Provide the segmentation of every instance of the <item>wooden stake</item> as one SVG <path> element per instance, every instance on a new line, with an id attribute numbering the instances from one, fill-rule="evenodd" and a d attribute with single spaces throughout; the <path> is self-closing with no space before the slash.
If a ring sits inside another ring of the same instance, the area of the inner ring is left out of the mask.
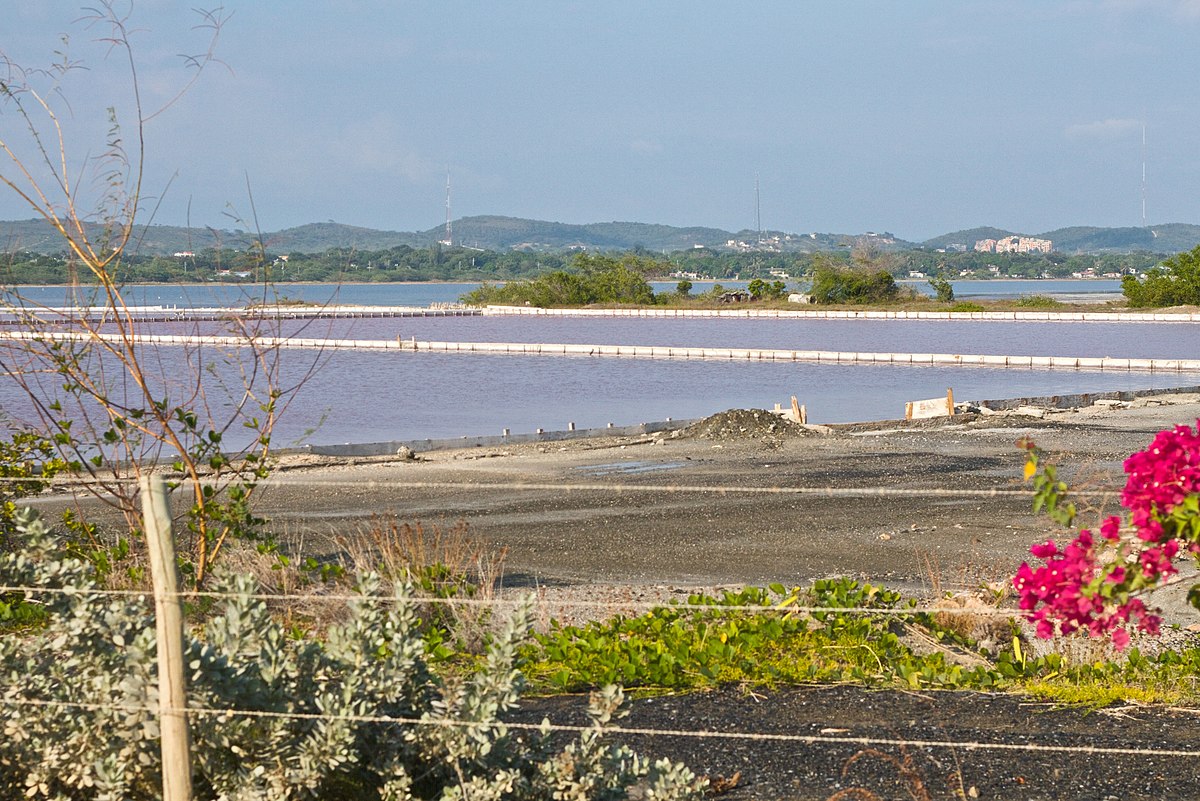
<path id="1" fill-rule="evenodd" d="M 794 394 L 791 398 L 791 406 L 793 415 L 793 419 L 802 424 L 805 422 L 804 416 L 799 405 L 797 397 Z"/>
<path id="2" fill-rule="evenodd" d="M 907 402 L 905 409 L 905 420 L 913 420 L 913 402 Z"/>
<path id="3" fill-rule="evenodd" d="M 948 416 L 953 417 L 955 414 L 955 408 L 953 392 L 953 388 L 948 388 L 947 393 L 947 398 Z"/>
<path id="4" fill-rule="evenodd" d="M 160 709 L 160 728 L 164 801 L 192 801 L 190 749 L 184 667 L 182 606 L 178 592 L 178 577 L 171 517 L 165 483 L 160 475 L 143 474 L 139 482 L 142 500 L 143 516 L 155 597 Z"/>

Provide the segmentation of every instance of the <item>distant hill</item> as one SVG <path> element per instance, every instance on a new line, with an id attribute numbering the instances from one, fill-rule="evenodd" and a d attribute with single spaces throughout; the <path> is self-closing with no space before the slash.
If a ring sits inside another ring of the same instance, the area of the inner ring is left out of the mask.
<path id="1" fill-rule="evenodd" d="M 299 252 L 307 253 L 321 252 L 335 248 L 350 248 L 358 250 L 381 250 L 405 245 L 413 247 L 427 247 L 435 243 L 439 237 L 430 234 L 384 231 L 330 222 L 324 223 L 313 223 L 286 229 L 264 236 L 265 244 L 269 251 L 282 253 Z"/>
<path id="2" fill-rule="evenodd" d="M 452 223 L 453 237 L 456 243 L 496 250 L 505 250 L 514 248 L 560 250 L 574 247 L 600 249 L 629 249 L 640 247 L 650 250 L 682 250 L 698 245 L 715 247 L 734 237 L 732 233 L 714 228 L 694 227 L 682 228 L 669 226 L 629 222 L 613 222 L 578 225 L 499 216 L 477 216 L 463 218 Z M 443 237 L 445 228 L 439 227 L 424 233 L 434 241 Z"/>
<path id="3" fill-rule="evenodd" d="M 1151 250 L 1155 244 L 1155 237 L 1150 228 L 1102 228 L 1080 226 L 1059 229 L 1041 234 L 1039 238 L 1051 239 L 1056 250 L 1068 252 Z"/>
<path id="4" fill-rule="evenodd" d="M 190 229 L 178 226 L 152 225 L 139 227 L 133 236 L 133 249 L 138 252 L 156 255 L 188 250 L 197 251 L 213 247 L 246 248 L 253 239 L 242 231 L 220 231 L 204 228 Z M 60 235 L 47 223 L 40 219 L 18 221 L 0 221 L 0 248 L 3 252 L 26 251 L 51 254 L 65 252 L 66 248 Z M 89 236 L 98 244 L 103 235 L 102 226 L 89 223 L 86 227 Z"/>
<path id="5" fill-rule="evenodd" d="M 573 224 L 490 215 L 463 218 L 452 222 L 454 244 L 496 251 L 512 250 L 559 251 L 574 249 L 677 251 L 699 247 L 722 250 L 732 239 L 735 249 L 754 250 L 759 233 L 748 230 L 733 232 L 707 227 L 685 227 L 629 222 Z M 431 247 L 445 237 L 444 225 L 417 232 L 386 231 L 329 222 L 309 224 L 262 234 L 268 250 L 275 253 L 316 253 L 338 248 L 373 251 L 402 246 Z M 1053 241 L 1056 251 L 1088 253 L 1147 251 L 1168 254 L 1191 249 L 1200 244 L 1200 225 L 1176 223 L 1156 226 L 1120 228 L 1070 227 L 1033 235 Z M 793 252 L 835 251 L 866 241 L 884 250 L 936 249 L 959 245 L 971 249 L 978 240 L 1019 234 L 990 226 L 952 232 L 918 244 L 899 240 L 887 232 L 858 234 L 761 232 L 772 249 Z M 254 235 L 242 230 L 190 229 L 178 226 L 154 225 L 137 229 L 134 250 L 143 255 L 159 255 L 221 247 L 245 250 L 253 243 Z M 64 250 L 60 237 L 42 220 L 0 221 L 0 252 L 27 251 L 55 254 Z M 100 236 L 99 226 L 91 226 L 90 234 Z"/>
<path id="6" fill-rule="evenodd" d="M 1070 253 L 1092 253 L 1144 251 L 1169 254 L 1191 249 L 1200 244 L 1200 226 L 1188 224 L 1176 223 L 1157 226 L 1109 228 L 1080 226 L 1063 228 L 1036 234 L 1026 234 L 988 227 L 973 228 L 939 236 L 921 243 L 922 247 L 935 249 L 961 245 L 971 249 L 978 240 L 1020 235 L 1052 240 L 1055 251 Z"/>
<path id="7" fill-rule="evenodd" d="M 922 247 L 933 249 L 943 249 L 955 245 L 965 246 L 968 250 L 973 248 L 976 242 L 985 239 L 998 239 L 1003 237 L 1018 235 L 1014 232 L 991 227 L 980 227 L 953 232 L 921 242 Z"/>
<path id="8" fill-rule="evenodd" d="M 1053 240 L 1056 250 L 1081 253 L 1145 251 L 1164 253 L 1174 253 L 1195 248 L 1200 242 L 1200 226 L 1189 224 L 1176 223 L 1159 226 L 1115 228 L 1075 227 L 1054 230 L 1038 236 Z"/>

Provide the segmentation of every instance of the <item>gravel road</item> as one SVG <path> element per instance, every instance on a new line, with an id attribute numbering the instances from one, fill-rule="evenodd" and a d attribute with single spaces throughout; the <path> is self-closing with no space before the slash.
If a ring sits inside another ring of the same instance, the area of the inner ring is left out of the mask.
<path id="1" fill-rule="evenodd" d="M 703 586 L 781 582 L 792 586 L 830 575 L 849 575 L 909 590 L 969 586 L 1010 576 L 1033 542 L 1053 529 L 1046 519 L 1034 516 L 1020 476 L 1024 457 L 1014 443 L 1031 436 L 1075 487 L 1114 491 L 1089 498 L 1097 508 L 1113 509 L 1124 457 L 1146 445 L 1158 430 L 1200 417 L 1200 397 L 1175 395 L 1137 401 L 1129 408 L 1097 407 L 1036 417 L 1008 414 L 958 418 L 953 421 L 880 423 L 838 427 L 824 433 L 767 431 L 774 418 L 703 436 L 592 440 L 417 454 L 416 460 L 382 459 L 347 461 L 298 456 L 263 495 L 261 510 L 280 534 L 313 552 L 332 547 L 333 537 L 368 526 L 379 514 L 394 514 L 398 520 L 450 523 L 462 519 L 489 548 L 506 550 L 505 581 L 508 586 L 648 585 Z"/>

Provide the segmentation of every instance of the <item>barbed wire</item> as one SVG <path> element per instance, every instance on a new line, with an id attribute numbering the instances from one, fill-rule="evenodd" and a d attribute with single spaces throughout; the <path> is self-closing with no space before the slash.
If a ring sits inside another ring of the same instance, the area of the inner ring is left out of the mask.
<path id="1" fill-rule="evenodd" d="M 1023 616 L 1020 610 L 988 606 L 952 607 L 917 606 L 913 607 L 831 606 L 786 603 L 787 598 L 800 597 L 789 593 L 777 604 L 748 604 L 728 603 L 722 598 L 704 593 L 701 587 L 688 595 L 702 595 L 713 599 L 713 603 L 694 603 L 690 601 L 636 599 L 614 600 L 539 597 L 536 592 L 504 597 L 481 598 L 350 594 L 250 593 L 211 591 L 187 591 L 160 594 L 162 598 L 277 601 L 404 603 L 418 605 L 476 607 L 516 606 L 526 602 L 531 595 L 536 606 L 548 606 L 557 608 L 688 611 L 701 611 L 722 613 L 857 614 L 901 617 L 947 613 L 951 614 L 992 615 L 1009 618 Z M 92 588 L 34 587 L 22 585 L 0 585 L 0 594 L 17 593 L 69 596 L 130 597 L 148 600 L 157 596 L 154 590 L 139 590 Z"/>
<path id="2" fill-rule="evenodd" d="M 449 728 L 502 728 L 548 733 L 552 732 L 567 733 L 601 732 L 607 735 L 686 738 L 708 740 L 733 740 L 814 745 L 848 745 L 861 747 L 890 746 L 905 748 L 939 748 L 1095 755 L 1184 758 L 1200 758 L 1200 750 L 1083 745 L 1062 745 L 1031 742 L 1011 743 L 975 740 L 889 738 L 839 735 L 672 729 L 651 727 L 609 726 L 550 723 L 531 723 L 499 720 L 488 723 L 440 718 L 420 718 L 377 715 L 313 713 L 191 706 L 170 711 L 191 716 L 224 718 L 235 717 L 364 723 Z M 79 709 L 89 711 L 113 710 L 158 713 L 160 708 L 144 704 L 80 702 L 3 698 L 0 704 L 16 707 Z M 1199 714 L 1200 710 L 1183 710 Z"/>
<path id="3" fill-rule="evenodd" d="M 960 487 L 907 487 L 755 486 L 719 484 L 625 484 L 600 482 L 460 481 L 426 481 L 296 476 L 273 476 L 266 478 L 242 478 L 244 482 L 260 487 L 314 487 L 325 486 L 352 487 L 368 490 L 388 489 L 447 490 L 575 491 L 584 492 L 712 493 L 724 495 L 801 495 L 829 497 L 1033 497 L 1034 490 L 997 487 L 964 488 Z M 0 484 L 51 484 L 51 489 L 86 487 L 103 488 L 114 485 L 134 485 L 139 479 L 131 477 L 72 479 L 29 477 L 1 477 Z M 1121 491 L 1118 487 L 1072 490 L 1073 495 L 1109 494 Z M 225 480 L 239 480 L 236 475 L 230 473 Z M 184 479 L 179 483 L 191 483 L 192 479 Z"/>

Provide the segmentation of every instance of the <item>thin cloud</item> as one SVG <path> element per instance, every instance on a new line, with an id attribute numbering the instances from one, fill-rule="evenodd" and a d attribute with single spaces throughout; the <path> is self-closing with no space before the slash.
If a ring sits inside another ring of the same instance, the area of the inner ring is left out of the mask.
<path id="1" fill-rule="evenodd" d="M 1067 126 L 1064 132 L 1065 136 L 1070 139 L 1094 139 L 1109 140 L 1123 137 L 1133 132 L 1140 130 L 1142 124 L 1141 120 L 1126 118 L 1111 118 L 1103 120 Z"/>
<path id="2" fill-rule="evenodd" d="M 1143 14 L 1149 12 L 1161 13 L 1185 20 L 1195 20 L 1200 19 L 1200 0 L 1102 0 L 1099 4 L 1100 8 L 1123 13 Z M 1073 4 L 1077 8 L 1089 12 L 1096 10 L 1096 3 L 1086 1 Z"/>

